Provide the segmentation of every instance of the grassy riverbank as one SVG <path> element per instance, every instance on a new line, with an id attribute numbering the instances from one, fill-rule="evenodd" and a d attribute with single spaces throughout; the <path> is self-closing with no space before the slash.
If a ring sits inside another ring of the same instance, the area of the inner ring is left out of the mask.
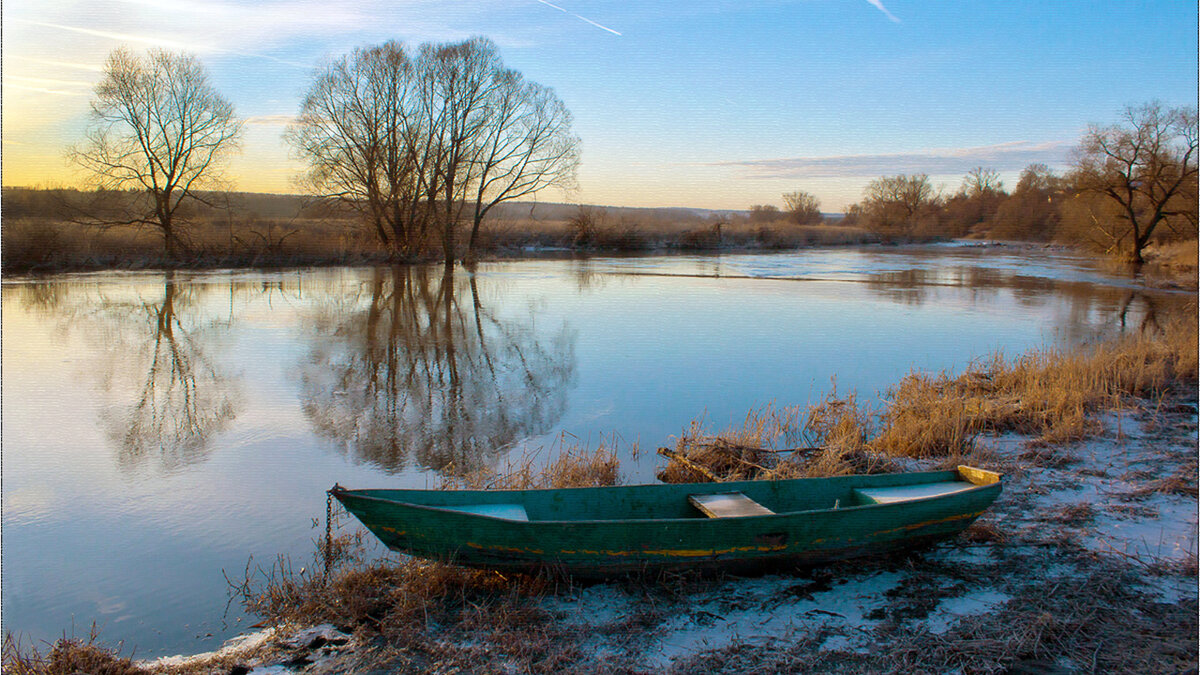
<path id="1" fill-rule="evenodd" d="M 227 223 L 207 221 L 190 230 L 186 250 L 173 259 L 163 255 L 161 238 L 148 229 L 117 228 L 97 229 L 63 221 L 35 219 L 5 219 L 1 258 L 6 273 L 43 273 L 130 269 L 268 268 L 396 263 L 396 258 L 357 223 L 342 219 L 304 219 L 252 219 Z M 561 220 L 519 220 L 490 223 L 481 232 L 477 259 L 524 257 L 549 254 L 566 255 L 683 251 L 784 250 L 812 246 L 837 246 L 873 243 L 879 239 L 861 228 L 833 225 L 794 225 L 783 222 L 760 224 L 741 222 L 718 225 L 697 221 L 663 221 L 643 223 L 619 220 L 582 224 Z M 437 261 L 443 257 L 440 248 L 407 256 L 406 261 Z"/>
<path id="2" fill-rule="evenodd" d="M 697 578 L 681 575 L 581 586 L 562 578 L 508 576 L 393 556 L 381 560 L 353 529 L 337 539 L 334 570 L 326 579 L 318 564 L 279 563 L 238 583 L 238 595 L 271 631 L 209 656 L 148 662 L 122 660 L 85 641 L 57 643 L 47 654 L 16 656 L 15 645 L 5 644 L 5 673 L 230 672 L 231 667 L 287 663 L 296 670 L 313 673 L 391 669 L 410 672 L 739 672 L 755 669 L 819 672 L 1156 672 L 1177 672 L 1196 667 L 1197 629 L 1197 333 L 1194 307 L 1188 316 L 1111 342 L 983 360 L 960 374 L 912 373 L 891 389 L 882 410 L 836 394 L 810 408 L 768 406 L 750 413 L 742 427 L 713 433 L 696 422 L 682 433 L 659 477 L 668 481 L 717 480 L 923 469 L 968 462 L 1004 472 L 1006 489 L 994 507 L 963 535 L 932 550 L 758 578 Z M 604 447 L 567 452 L 542 472 L 527 463 L 507 472 L 458 477 L 453 483 L 499 487 L 613 484 L 621 478 L 615 451 Z"/>

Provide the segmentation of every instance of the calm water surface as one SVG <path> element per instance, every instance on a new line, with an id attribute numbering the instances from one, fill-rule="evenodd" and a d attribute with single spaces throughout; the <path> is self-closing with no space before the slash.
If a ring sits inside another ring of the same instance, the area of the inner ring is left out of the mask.
<path id="1" fill-rule="evenodd" d="M 502 262 L 447 273 L 440 267 L 326 269 L 283 272 L 106 273 L 3 282 L 3 628 L 21 634 L 26 644 L 99 625 L 104 636 L 146 656 L 209 650 L 253 620 L 227 605 L 225 572 L 239 578 L 250 559 L 267 566 L 280 553 L 307 561 L 324 515 L 324 490 L 335 482 L 354 487 L 436 486 L 443 472 L 500 465 L 514 453 L 535 449 L 548 458 L 567 441 L 593 445 L 613 435 L 652 451 L 702 414 L 710 427 L 723 428 L 758 406 L 814 403 L 834 387 L 875 401 L 909 369 L 958 369 L 998 349 L 1014 354 L 1031 347 L 1077 343 L 1155 321 L 1178 303 L 1174 295 L 1151 293 L 1069 255 L 996 248 L 940 247 L 823 250 L 780 254 Z M 623 464 L 629 482 L 652 482 L 656 457 L 647 451 Z"/>

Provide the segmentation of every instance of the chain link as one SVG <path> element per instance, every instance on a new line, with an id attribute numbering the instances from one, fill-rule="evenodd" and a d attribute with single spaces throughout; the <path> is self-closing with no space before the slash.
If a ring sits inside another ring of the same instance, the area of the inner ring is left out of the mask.
<path id="1" fill-rule="evenodd" d="M 323 579 L 327 580 L 329 574 L 332 555 L 331 521 L 332 515 L 332 501 L 333 499 L 332 490 L 327 491 L 326 510 L 326 526 L 325 533 L 324 568 Z"/>

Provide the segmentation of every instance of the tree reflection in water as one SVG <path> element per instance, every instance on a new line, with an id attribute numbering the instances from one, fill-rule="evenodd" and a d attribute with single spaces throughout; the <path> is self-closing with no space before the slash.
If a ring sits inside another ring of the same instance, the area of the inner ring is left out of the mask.
<path id="1" fill-rule="evenodd" d="M 23 310 L 55 323 L 61 335 L 77 335 L 86 342 L 87 367 L 83 374 L 98 379 L 99 425 L 115 450 L 117 465 L 127 471 L 150 469 L 174 471 L 206 459 L 211 436 L 227 427 L 239 410 L 238 379 L 229 377 L 209 355 L 214 350 L 212 328 L 222 329 L 219 319 L 204 310 L 220 285 L 179 280 L 168 270 L 160 279 L 140 275 L 121 285 L 76 279 L 5 286 L 5 297 L 18 301 Z"/>
<path id="2" fill-rule="evenodd" d="M 964 265 L 934 268 L 917 268 L 880 272 L 863 281 L 873 293 L 892 302 L 912 306 L 936 303 L 945 298 L 959 299 L 964 297 L 974 303 L 999 304 L 1005 294 L 1025 308 L 1035 309 L 1052 304 L 1066 306 L 1058 329 L 1060 337 L 1073 344 L 1101 339 L 1115 329 L 1118 333 L 1159 330 L 1160 313 L 1171 317 L 1188 308 L 1188 294 L 1171 293 L 1100 283 L 1025 275 L 1010 270 Z"/>
<path id="3" fill-rule="evenodd" d="M 236 395 L 228 380 L 206 354 L 194 323 L 185 323 L 178 310 L 189 303 L 194 285 L 177 283 L 172 272 L 166 272 L 161 301 L 156 304 L 145 302 L 139 306 L 116 304 L 106 307 L 127 328 L 131 327 L 143 334 L 141 339 L 123 340 L 119 354 L 115 354 L 113 374 L 144 374 L 144 378 L 133 392 L 123 391 L 110 377 L 105 380 L 105 390 L 119 401 L 105 409 L 103 416 L 108 435 L 118 447 L 118 463 L 126 469 L 153 461 L 168 472 L 202 460 L 208 455 L 208 438 L 225 427 L 236 417 Z"/>
<path id="4" fill-rule="evenodd" d="M 318 342 L 301 373 L 303 409 L 319 435 L 338 441 L 355 459 L 374 464 L 390 472 L 402 472 L 410 458 L 421 467 L 449 474 L 473 471 L 506 451 L 512 443 L 547 432 L 565 413 L 567 392 L 575 377 L 575 333 L 565 326 L 548 336 L 539 333 L 533 314 L 518 320 L 502 318 L 486 309 L 474 274 L 456 273 L 455 267 L 406 266 L 375 269 L 370 277 L 370 298 L 349 297 L 324 308 L 317 322 Z"/>

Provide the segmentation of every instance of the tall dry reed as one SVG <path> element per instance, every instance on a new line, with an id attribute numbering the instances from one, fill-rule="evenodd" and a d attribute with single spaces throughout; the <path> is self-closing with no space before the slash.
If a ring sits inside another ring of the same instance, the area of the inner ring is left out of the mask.
<path id="1" fill-rule="evenodd" d="M 911 373 L 890 391 L 881 420 L 881 432 L 871 442 L 872 447 L 887 454 L 918 457 L 949 456 L 970 452 L 975 438 L 982 433 L 1011 431 L 1032 436 L 1035 443 L 1050 444 L 1086 439 L 1103 429 L 1094 412 L 1119 408 L 1131 398 L 1157 398 L 1179 384 L 1197 381 L 1197 328 L 1194 318 L 1171 321 L 1157 331 L 1145 331 L 1118 339 L 1069 350 L 1033 351 L 1009 360 L 1000 354 L 972 366 L 960 375 Z"/>
<path id="2" fill-rule="evenodd" d="M 822 401 L 806 408 L 769 406 L 751 411 L 741 426 L 714 433 L 705 429 L 701 417 L 679 436 L 674 450 L 659 450 L 670 461 L 657 475 L 665 483 L 828 476 L 889 470 L 886 457 L 939 457 L 958 462 L 978 450 L 974 441 L 980 434 L 1014 432 L 1030 436 L 1033 444 L 1043 446 L 1086 439 L 1104 430 L 1097 411 L 1120 409 L 1135 399 L 1158 399 L 1178 387 L 1195 387 L 1199 351 L 1195 315 L 1191 315 L 1115 340 L 1068 349 L 1035 350 L 1011 359 L 999 354 L 971 365 L 963 374 L 912 372 L 890 391 L 880 412 L 861 405 L 854 394 L 840 398 L 835 390 Z"/>
<path id="3" fill-rule="evenodd" d="M 812 477 L 878 472 L 888 467 L 886 459 L 871 451 L 867 444 L 872 424 L 870 413 L 859 406 L 854 394 L 844 398 L 837 396 L 836 388 L 819 403 L 804 408 L 797 406 L 776 407 L 772 403 L 749 412 L 741 427 L 733 427 L 718 433 L 707 432 L 701 419 L 694 420 L 678 438 L 674 451 L 659 449 L 670 462 L 657 473 L 660 480 L 669 483 Z"/>

